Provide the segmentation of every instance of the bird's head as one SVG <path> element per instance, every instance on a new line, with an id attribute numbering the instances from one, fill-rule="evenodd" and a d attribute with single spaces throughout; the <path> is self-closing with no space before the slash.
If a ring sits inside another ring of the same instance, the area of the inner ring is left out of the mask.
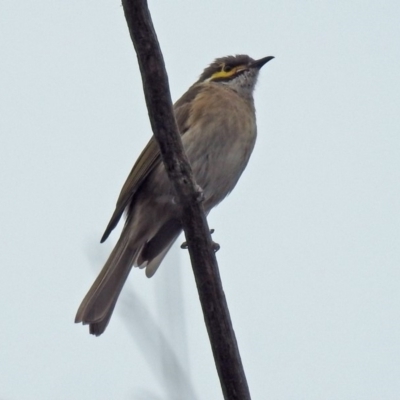
<path id="1" fill-rule="evenodd" d="M 198 83 L 205 82 L 213 82 L 229 86 L 234 90 L 243 94 L 252 94 L 258 77 L 259 71 L 266 63 L 274 58 L 272 55 L 258 60 L 255 60 L 246 55 L 237 55 L 218 58 L 205 69 L 199 78 Z"/>

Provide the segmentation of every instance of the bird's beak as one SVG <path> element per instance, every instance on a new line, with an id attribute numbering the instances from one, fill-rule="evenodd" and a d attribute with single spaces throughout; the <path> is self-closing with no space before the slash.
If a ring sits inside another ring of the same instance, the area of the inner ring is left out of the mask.
<path id="1" fill-rule="evenodd" d="M 270 56 L 268 56 L 250 63 L 249 67 L 252 68 L 254 68 L 261 69 L 266 63 L 275 58 L 276 57 Z"/>

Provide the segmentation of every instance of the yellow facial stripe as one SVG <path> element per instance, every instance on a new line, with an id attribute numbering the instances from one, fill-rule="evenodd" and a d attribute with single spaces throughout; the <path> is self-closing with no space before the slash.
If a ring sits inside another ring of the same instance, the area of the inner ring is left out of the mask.
<path id="1" fill-rule="evenodd" d="M 247 67 L 243 66 L 237 66 L 228 71 L 225 71 L 224 68 L 221 68 L 221 70 L 214 73 L 208 80 L 209 81 L 220 78 L 228 78 L 233 76 L 238 72 L 243 70 Z"/>
<path id="2" fill-rule="evenodd" d="M 210 78 L 210 80 L 212 80 L 218 78 L 227 78 L 233 76 L 236 72 L 237 68 L 233 68 L 233 69 L 228 72 L 227 72 L 223 70 L 217 72 L 213 74 Z"/>

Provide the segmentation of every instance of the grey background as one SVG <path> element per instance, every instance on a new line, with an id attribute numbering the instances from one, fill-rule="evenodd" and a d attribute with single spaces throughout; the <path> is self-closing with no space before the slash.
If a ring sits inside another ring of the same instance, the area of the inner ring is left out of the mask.
<path id="1" fill-rule="evenodd" d="M 217 230 L 213 238 L 223 246 L 217 256 L 253 399 L 400 399 L 399 247 L 400 175 L 400 44 L 400 2 L 391 1 L 260 1 L 151 1 L 150 6 L 167 66 L 173 99 L 177 99 L 215 57 L 244 52 L 256 58 L 272 55 L 277 57 L 263 69 L 255 95 L 259 136 L 250 164 L 232 195 L 209 216 L 209 225 Z M 151 280 L 135 268 L 106 334 L 99 338 L 90 337 L 87 328 L 73 324 L 75 311 L 119 235 L 116 231 L 105 245 L 98 244 L 125 178 L 151 133 L 143 98 L 139 72 L 120 3 L 116 1 L 52 1 L 20 2 L 1 0 L 0 5 L 1 72 L 0 77 L 0 246 L 0 399 L 222 399 L 187 254 L 177 247 Z"/>

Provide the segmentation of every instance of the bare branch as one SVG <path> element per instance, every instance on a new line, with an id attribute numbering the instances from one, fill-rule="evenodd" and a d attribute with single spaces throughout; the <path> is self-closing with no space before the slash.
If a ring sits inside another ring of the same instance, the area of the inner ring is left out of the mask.
<path id="1" fill-rule="evenodd" d="M 250 400 L 250 395 L 239 352 L 220 278 L 218 267 L 206 218 L 199 200 L 199 192 L 181 142 L 174 116 L 166 71 L 163 59 L 146 1 L 142 0 L 123 0 L 122 2 L 131 37 L 137 54 L 150 121 L 154 135 L 159 145 L 162 157 L 166 170 L 176 192 L 179 201 L 182 207 L 182 221 L 200 299 L 217 369 L 225 399 Z"/>

